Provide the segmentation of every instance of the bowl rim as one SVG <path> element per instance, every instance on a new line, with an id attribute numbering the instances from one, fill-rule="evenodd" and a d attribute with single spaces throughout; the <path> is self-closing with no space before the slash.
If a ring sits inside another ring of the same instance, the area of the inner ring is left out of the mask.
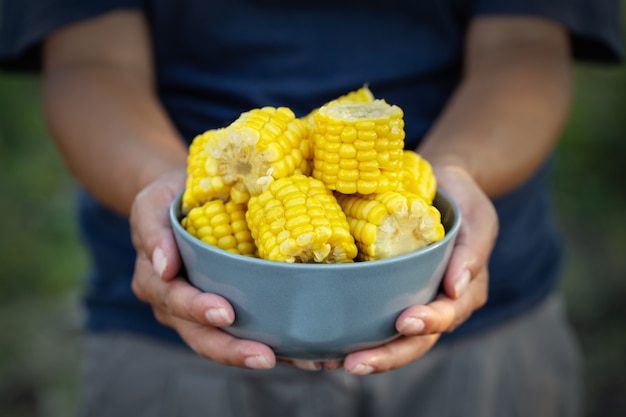
<path id="1" fill-rule="evenodd" d="M 437 188 L 436 195 L 442 195 L 450 204 L 455 215 L 455 220 L 450 230 L 446 230 L 445 236 L 440 240 L 425 247 L 405 254 L 392 257 L 369 262 L 365 261 L 360 262 L 328 264 L 320 263 L 293 263 L 273 261 L 264 259 L 246 256 L 230 252 L 204 242 L 196 238 L 184 229 L 176 212 L 180 212 L 182 191 L 177 195 L 170 205 L 169 212 L 169 217 L 173 228 L 188 241 L 193 242 L 203 249 L 225 257 L 237 262 L 244 262 L 261 267 L 265 267 L 270 266 L 274 268 L 285 269 L 297 269 L 305 271 L 311 269 L 319 270 L 319 268 L 336 269 L 364 269 L 372 266 L 372 262 L 379 266 L 383 266 L 389 263 L 396 263 L 432 251 L 436 251 L 440 246 L 447 245 L 451 239 L 455 239 L 461 226 L 462 219 L 460 210 L 457 204 L 447 192 Z"/>

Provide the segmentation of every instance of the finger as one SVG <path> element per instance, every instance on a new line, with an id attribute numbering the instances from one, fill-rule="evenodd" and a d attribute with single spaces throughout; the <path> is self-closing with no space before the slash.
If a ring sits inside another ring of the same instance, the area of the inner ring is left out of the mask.
<path id="1" fill-rule="evenodd" d="M 268 369 L 273 368 L 276 364 L 276 358 L 272 350 L 267 346 L 258 342 L 236 338 L 216 328 L 191 323 L 181 319 L 175 318 L 172 323 L 173 326 L 192 350 L 202 357 L 225 365 L 251 369 Z"/>
<path id="2" fill-rule="evenodd" d="M 237 339 L 211 326 L 226 326 L 234 321 L 234 313 L 229 303 L 223 298 L 215 294 L 201 292 L 181 278 L 165 281 L 158 279 L 145 255 L 138 257 L 135 275 L 132 282 L 133 289 L 140 299 L 152 304 L 155 316 L 159 322 L 175 329 L 187 344 L 201 356 L 224 364 L 255 369 L 268 369 L 275 366 L 276 358 L 269 347 L 258 342 Z"/>
<path id="3" fill-rule="evenodd" d="M 166 205 L 161 206 L 161 210 L 156 210 L 157 205 L 148 202 L 139 198 L 134 205 L 131 214 L 131 220 L 132 228 L 135 238 L 135 243 L 138 253 L 143 251 L 150 260 L 153 269 L 161 279 L 171 279 L 177 274 L 180 269 L 181 265 L 175 240 L 171 227 L 170 221 L 167 215 Z"/>
<path id="4" fill-rule="evenodd" d="M 394 369 L 401 367 L 415 360 L 423 355 L 432 348 L 440 336 L 435 334 L 432 335 L 401 337 L 385 345 L 380 347 L 353 353 L 347 356 L 344 361 L 344 369 L 349 373 L 355 375 L 364 375 L 388 371 Z"/>
<path id="5" fill-rule="evenodd" d="M 161 280 L 156 277 L 145 255 L 139 255 L 136 262 L 135 275 L 132 282 L 132 288 L 139 299 L 152 305 L 159 320 L 165 324 L 169 324 L 167 315 L 170 315 L 185 320 L 202 324 L 208 324 L 219 327 L 231 325 L 234 321 L 234 312 L 229 302 L 222 297 L 216 294 L 202 292 L 191 285 L 185 280 L 179 277 L 166 281 Z"/>
<path id="6" fill-rule="evenodd" d="M 331 371 L 334 370 L 341 368 L 343 365 L 343 360 L 330 360 L 328 361 L 324 361 L 322 364 L 325 370 Z"/>
<path id="7" fill-rule="evenodd" d="M 154 269 L 160 277 L 167 280 L 175 277 L 181 266 L 177 248 L 170 223 L 169 210 L 171 203 L 184 185 L 180 173 L 175 173 L 144 189 L 136 197 L 131 210 L 130 220 L 133 242 L 138 252 L 145 252 L 151 261 Z"/>
<path id="8" fill-rule="evenodd" d="M 470 282 L 473 278 L 479 275 L 486 266 L 496 237 L 496 228 L 493 221 L 475 220 L 470 213 L 464 220 L 451 257 L 446 270 L 442 283 L 443 289 L 445 294 L 454 299 L 458 298 L 467 289 Z"/>
<path id="9" fill-rule="evenodd" d="M 476 254 L 471 248 L 461 244 L 457 244 L 454 249 L 449 261 L 446 271 L 442 280 L 442 285 L 444 293 L 448 296 L 453 299 L 459 298 L 467 288 L 473 276 L 478 273 L 480 266 Z"/>
<path id="10" fill-rule="evenodd" d="M 318 361 L 308 360 L 291 360 L 290 364 L 302 370 L 311 371 L 320 371 L 322 368 L 322 362 Z"/>
<path id="11" fill-rule="evenodd" d="M 325 360 L 321 361 L 309 360 L 294 360 L 281 358 L 277 358 L 277 361 L 283 363 L 298 367 L 300 369 L 308 371 L 318 371 L 322 369 L 330 371 L 338 369 L 343 365 L 343 360 Z"/>
<path id="12" fill-rule="evenodd" d="M 458 298 L 467 287 L 471 278 L 477 276 L 487 263 L 498 233 L 498 218 L 493 204 L 467 172 L 453 167 L 433 167 L 437 170 L 439 185 L 448 192 L 456 202 L 462 214 L 461 226 L 449 264 L 443 279 L 443 290 L 451 298 Z"/>
<path id="13" fill-rule="evenodd" d="M 487 299 L 487 280 L 486 273 L 482 273 L 471 281 L 466 291 L 457 299 L 452 299 L 443 294 L 434 301 L 426 305 L 418 305 L 410 307 L 401 313 L 396 322 L 396 328 L 402 335 L 419 335 L 451 332 L 468 319 L 475 310 L 483 306 Z"/>

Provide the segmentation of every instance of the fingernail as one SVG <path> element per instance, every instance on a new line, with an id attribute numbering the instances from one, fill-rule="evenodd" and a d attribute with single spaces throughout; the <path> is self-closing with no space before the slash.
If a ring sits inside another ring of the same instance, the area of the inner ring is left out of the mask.
<path id="1" fill-rule="evenodd" d="M 424 321 L 418 318 L 413 317 L 409 317 L 403 321 L 399 326 L 398 330 L 405 334 L 417 334 L 421 333 L 424 329 L 425 325 Z"/>
<path id="2" fill-rule="evenodd" d="M 321 364 L 320 362 L 312 361 L 293 361 L 294 365 L 300 369 L 307 371 L 317 371 L 321 370 Z"/>
<path id="3" fill-rule="evenodd" d="M 269 361 L 265 356 L 261 355 L 248 356 L 250 357 L 245 358 L 244 363 L 248 368 L 261 370 L 266 369 L 270 369 L 272 367 Z"/>
<path id="4" fill-rule="evenodd" d="M 336 370 L 341 366 L 341 362 L 339 361 L 327 361 L 323 363 L 323 366 L 325 370 L 332 371 Z"/>
<path id="5" fill-rule="evenodd" d="M 228 325 L 232 324 L 232 319 L 228 316 L 227 311 L 223 308 L 211 308 L 206 311 L 205 315 L 208 321 L 216 325 Z"/>
<path id="6" fill-rule="evenodd" d="M 155 271 L 161 278 L 167 266 L 167 260 L 162 249 L 158 247 L 153 251 L 152 261 Z"/>
<path id="7" fill-rule="evenodd" d="M 361 363 L 356 366 L 350 370 L 347 370 L 348 373 L 355 375 L 366 375 L 370 374 L 374 372 L 374 368 L 372 366 L 365 364 Z"/>
<path id="8" fill-rule="evenodd" d="M 468 271 L 467 269 L 463 271 L 461 275 L 458 279 L 454 286 L 455 296 L 455 298 L 459 298 L 463 292 L 464 292 L 467 287 L 469 283 L 471 278 L 471 274 L 469 270 Z"/>

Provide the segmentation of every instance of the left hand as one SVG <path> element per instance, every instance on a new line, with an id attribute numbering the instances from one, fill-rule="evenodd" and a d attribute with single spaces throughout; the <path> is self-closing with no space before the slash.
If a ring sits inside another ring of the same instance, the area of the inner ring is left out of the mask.
<path id="1" fill-rule="evenodd" d="M 461 228 L 447 269 L 443 279 L 443 292 L 432 302 L 426 305 L 418 305 L 410 307 L 403 311 L 396 321 L 396 329 L 402 335 L 386 345 L 349 354 L 343 361 L 343 367 L 349 374 L 362 375 L 388 371 L 405 365 L 419 358 L 433 347 L 443 332 L 451 332 L 470 317 L 473 312 L 485 304 L 488 294 L 488 262 L 498 231 L 498 221 L 496 212 L 491 202 L 468 173 L 457 167 L 434 167 L 438 181 L 438 186 L 449 193 L 460 208 L 462 219 Z M 323 364 L 328 369 L 335 369 L 342 364 L 334 361 Z M 319 369 L 319 364 L 297 364 L 304 369 Z"/>
<path id="2" fill-rule="evenodd" d="M 189 347 L 201 357 L 226 365 L 250 369 L 268 369 L 274 367 L 276 359 L 270 347 L 255 341 L 235 338 L 221 329 L 232 324 L 235 318 L 233 308 L 227 300 L 216 294 L 202 292 L 193 286 L 180 274 L 181 262 L 169 219 L 169 207 L 176 195 L 184 186 L 185 170 L 178 170 L 163 175 L 140 192 L 133 203 L 130 219 L 133 242 L 137 252 L 136 265 L 132 281 L 132 290 L 140 300 L 151 305 L 154 315 L 158 322 L 175 330 Z"/>

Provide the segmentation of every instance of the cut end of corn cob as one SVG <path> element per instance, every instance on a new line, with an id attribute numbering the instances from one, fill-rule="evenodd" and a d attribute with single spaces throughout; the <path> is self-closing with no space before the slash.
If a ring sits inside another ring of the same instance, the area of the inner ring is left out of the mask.
<path id="1" fill-rule="evenodd" d="M 269 260 L 295 263 L 339 263 L 352 262 L 357 254 L 357 247 L 351 235 L 346 217 L 334 196 L 319 180 L 303 175 L 294 175 L 271 182 L 260 195 L 251 197 L 246 218 L 258 250 L 259 257 Z"/>
<path id="2" fill-rule="evenodd" d="M 221 200 L 212 200 L 198 207 L 191 209 L 186 217 L 182 219 L 181 224 L 191 235 L 208 244 L 233 253 L 248 256 L 255 256 L 256 250 L 252 237 L 245 218 L 246 206 L 231 201 L 226 203 Z"/>
<path id="3" fill-rule="evenodd" d="M 388 104 L 383 100 L 375 100 L 370 102 L 336 101 L 323 106 L 314 114 L 313 144 L 314 148 L 312 176 L 324 182 L 328 188 L 346 194 L 358 193 L 363 194 L 381 193 L 399 188 L 405 135 L 404 128 L 403 111 L 397 106 Z"/>
<path id="4" fill-rule="evenodd" d="M 367 85 L 364 86 L 356 90 L 347 93 L 330 101 L 326 105 L 333 103 L 354 102 L 361 102 L 361 103 L 374 101 L 375 97 Z M 310 126 L 314 126 L 314 116 L 317 111 L 319 111 L 319 108 L 316 108 L 304 117 L 302 119 L 306 121 Z"/>
<path id="5" fill-rule="evenodd" d="M 351 195 L 337 194 L 337 198 L 348 219 L 351 233 L 356 240 L 359 251 L 357 259 L 363 261 L 368 261 L 387 258 L 404 254 L 420 249 L 442 239 L 445 233 L 440 214 L 436 208 L 417 195 L 403 190 L 377 194 L 363 195 Z"/>
<path id="6" fill-rule="evenodd" d="M 375 97 L 367 85 L 363 85 L 363 87 L 353 91 L 351 91 L 331 101 L 332 102 L 340 102 L 338 103 L 347 102 L 360 102 L 362 103 L 367 102 L 371 102 L 375 100 Z"/>
<path id="7" fill-rule="evenodd" d="M 401 175 L 401 188 L 414 193 L 425 199 L 430 204 L 432 203 L 436 194 L 437 182 L 431 166 L 429 162 L 416 152 L 411 150 L 405 150 L 403 154 L 403 167 Z"/>
<path id="8" fill-rule="evenodd" d="M 297 173 L 308 174 L 311 168 L 308 161 L 310 157 L 309 130 L 305 122 L 296 118 L 292 111 L 285 107 L 276 108 L 265 107 L 242 113 L 239 118 L 227 127 L 208 131 L 196 137 L 191 145 L 188 160 L 188 178 L 182 206 L 183 213 L 187 213 L 190 209 L 213 199 L 232 200 L 239 203 L 244 203 L 253 195 L 259 194 L 270 179 L 282 178 Z"/>

